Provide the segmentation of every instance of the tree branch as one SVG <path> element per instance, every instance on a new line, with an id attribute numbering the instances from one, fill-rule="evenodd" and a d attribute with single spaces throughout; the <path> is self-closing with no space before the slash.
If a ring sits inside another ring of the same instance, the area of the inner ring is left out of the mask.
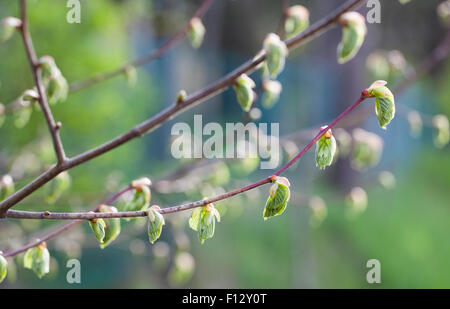
<path id="1" fill-rule="evenodd" d="M 201 103 L 214 96 L 224 91 L 242 74 L 246 73 L 249 74 L 255 70 L 256 66 L 265 60 L 265 54 L 264 53 L 248 61 L 230 73 L 205 88 L 198 91 L 189 96 L 182 103 L 176 103 L 149 119 L 136 126 L 127 132 L 102 145 L 78 155 L 51 169 L 52 173 L 48 173 L 46 178 L 41 176 L 31 183 L 27 185 L 0 203 L 0 217 L 4 216 L 7 210 L 22 200 L 27 196 L 42 186 L 61 172 L 91 160 L 131 140 L 155 129 L 181 112 L 189 108 Z M 313 25 L 306 31 L 286 41 L 286 45 L 291 49 L 318 36 L 334 26 L 339 17 L 344 13 L 357 7 L 366 2 L 368 0 L 349 0 L 330 15 L 322 20 Z"/>
<path id="2" fill-rule="evenodd" d="M 66 158 L 63 146 L 59 134 L 60 125 L 57 125 L 54 119 L 47 100 L 46 92 L 41 79 L 41 70 L 38 58 L 37 57 L 28 28 L 26 0 L 21 0 L 21 17 L 22 23 L 20 30 L 33 75 L 34 80 L 39 96 L 38 102 L 42 110 L 49 128 L 52 137 L 54 149 L 58 160 L 58 164 L 60 165 L 64 163 Z"/>

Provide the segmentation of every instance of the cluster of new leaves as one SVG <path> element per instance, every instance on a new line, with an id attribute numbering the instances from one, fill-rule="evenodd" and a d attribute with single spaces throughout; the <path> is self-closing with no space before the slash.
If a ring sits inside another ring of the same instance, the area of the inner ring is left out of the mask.
<path id="1" fill-rule="evenodd" d="M 352 166 L 356 169 L 363 170 L 378 163 L 383 147 L 382 140 L 375 134 L 357 128 L 350 134 L 341 129 L 336 130 L 333 136 L 331 125 L 322 127 L 311 145 L 315 145 L 315 162 L 318 169 L 324 169 L 332 164 L 338 156 L 351 155 Z M 286 43 L 276 33 L 270 33 L 265 37 L 262 50 L 257 56 L 265 56 L 259 67 L 262 75 L 262 105 L 266 108 L 272 108 L 280 97 L 282 86 L 276 79 L 285 67 L 288 50 Z M 147 178 L 140 178 L 130 184 L 131 195 L 118 207 L 125 212 L 140 212 L 145 215 L 148 223 L 148 240 L 153 244 L 160 238 L 165 223 L 164 212 L 157 204 L 150 207 L 152 182 Z M 340 15 L 338 22 L 342 27 L 342 40 L 337 48 L 337 58 L 339 63 L 344 63 L 354 58 L 363 44 L 367 31 L 364 17 L 356 12 L 348 12 Z M 51 56 L 44 56 L 39 59 L 40 73 L 49 103 L 54 104 L 66 99 L 69 89 L 67 82 Z M 368 98 L 375 98 L 375 111 L 381 128 L 385 129 L 395 116 L 395 102 L 393 93 L 387 88 L 385 80 L 378 80 L 363 92 L 359 103 Z M 197 232 L 201 244 L 214 235 L 216 222 L 220 222 L 221 216 L 213 204 L 206 201 L 192 211 L 189 221 L 190 228 Z M 274 175 L 267 182 L 272 183 L 263 213 L 264 220 L 280 215 L 284 212 L 291 196 L 289 179 Z M 404 59 L 397 51 L 386 54 L 375 54 L 369 57 L 368 64 L 373 70 L 374 75 L 390 78 L 399 72 L 404 75 L 407 70 Z M 105 248 L 119 236 L 121 229 L 121 218 L 95 218 L 88 221 L 89 225 L 101 248 Z M 39 278 L 48 273 L 50 268 L 50 255 L 44 241 L 27 250 L 23 259 L 24 267 L 33 270 Z M 285 13 L 284 32 L 288 39 L 302 33 L 309 25 L 309 11 L 301 5 L 291 6 Z M 238 101 L 244 111 L 249 112 L 256 98 L 254 91 L 256 84 L 248 75 L 242 73 L 232 84 Z M 21 108 L 17 110 L 16 126 L 25 126 L 32 111 L 32 105 L 41 100 L 39 89 L 29 89 L 24 92 L 20 99 Z M 366 209 L 368 200 L 367 193 L 360 187 L 354 187 L 346 197 L 348 217 L 352 218 L 358 216 Z M 70 178 L 67 172 L 62 172 L 52 180 L 47 195 L 47 203 L 54 203 L 70 185 Z M 433 118 L 433 125 L 436 130 L 434 141 L 439 148 L 445 146 L 450 140 L 449 120 L 444 116 L 439 115 Z M 195 17 L 190 20 L 186 33 L 193 48 L 199 48 L 203 41 L 206 30 L 200 18 Z M 311 224 L 317 225 L 326 218 L 327 212 L 325 202 L 319 197 L 314 197 L 309 201 L 312 211 Z M 0 42 L 9 38 L 21 25 L 21 20 L 10 17 L 2 20 L 0 28 Z M 208 181 L 219 186 L 229 179 L 233 164 L 221 164 Z M 8 175 L 4 175 L 0 181 L 0 201 L 14 193 L 14 180 Z M 234 168 L 239 171 L 252 172 L 258 165 L 259 159 L 248 158 L 238 161 Z M 380 183 L 387 189 L 395 185 L 395 178 L 390 172 L 384 171 L 378 175 Z M 417 133 L 422 125 L 420 115 L 409 113 L 408 117 L 412 130 Z M 127 65 L 123 71 L 130 84 L 136 83 L 136 67 Z M 181 254 L 175 258 L 175 264 L 181 269 L 193 263 L 188 256 Z M 118 213 L 117 207 L 101 204 L 95 210 L 100 213 Z M 0 254 L 0 282 L 5 278 L 7 270 L 7 260 Z M 448 18 L 448 1 L 439 7 L 440 16 L 444 19 Z M 186 92 L 181 90 L 176 100 L 177 104 L 184 102 L 187 96 Z M 4 107 L 0 104 L 0 126 L 3 120 Z M 176 273 L 179 275 L 188 276 L 189 270 Z M 301 155 L 293 159 L 298 160 Z"/>

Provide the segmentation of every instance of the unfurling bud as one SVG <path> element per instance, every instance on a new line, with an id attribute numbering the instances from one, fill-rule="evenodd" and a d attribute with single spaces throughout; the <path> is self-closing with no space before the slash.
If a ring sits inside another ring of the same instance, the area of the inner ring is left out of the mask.
<path id="1" fill-rule="evenodd" d="M 185 90 L 180 90 L 177 96 L 176 103 L 176 104 L 180 104 L 184 102 L 187 97 L 187 94 Z"/>
<path id="2" fill-rule="evenodd" d="M 269 197 L 266 203 L 264 210 L 264 215 L 263 213 L 264 221 L 272 217 L 277 216 L 283 213 L 285 209 L 290 198 L 290 193 L 289 186 L 290 188 L 290 183 L 288 179 L 284 177 L 272 176 L 271 179 L 273 183 L 269 191 Z"/>
<path id="3" fill-rule="evenodd" d="M 135 66 L 131 65 L 127 65 L 124 69 L 125 79 L 126 77 L 127 82 L 130 87 L 135 87 L 137 83 L 138 77 L 137 71 Z"/>
<path id="4" fill-rule="evenodd" d="M 271 78 L 275 78 L 283 71 L 285 64 L 285 59 L 288 54 L 288 50 L 285 44 L 279 37 L 279 36 L 273 33 L 269 33 L 266 37 L 263 44 L 264 50 L 266 54 L 266 58 L 265 63 L 266 61 L 268 71 Z"/>
<path id="5" fill-rule="evenodd" d="M 447 26 L 450 26 L 450 0 L 448 0 L 439 4 L 437 10 L 438 15 L 440 18 L 443 24 Z"/>
<path id="6" fill-rule="evenodd" d="M 196 49 L 200 47 L 203 41 L 206 30 L 200 18 L 196 17 L 195 17 L 190 20 L 188 31 L 187 33 L 192 47 Z"/>
<path id="7" fill-rule="evenodd" d="M 407 118 L 409 124 L 411 136 L 415 137 L 419 137 L 421 134 L 423 126 L 423 122 L 419 112 L 418 112 L 414 110 L 409 112 L 408 111 Z"/>
<path id="8" fill-rule="evenodd" d="M 50 105 L 51 104 L 55 104 L 60 101 L 66 101 L 69 90 L 69 87 L 67 82 L 65 78 L 61 75 L 60 75 L 56 77 L 50 77 L 47 83 L 47 93 Z"/>
<path id="9" fill-rule="evenodd" d="M 309 25 L 309 13 L 308 9 L 301 5 L 295 5 L 290 7 L 286 11 L 286 18 L 284 27 L 287 38 L 290 38 L 304 31 Z"/>
<path id="10" fill-rule="evenodd" d="M 27 89 L 29 90 L 25 90 L 21 98 L 23 101 L 34 102 L 38 100 L 39 99 L 39 95 L 37 91 L 34 89 Z"/>
<path id="11" fill-rule="evenodd" d="M 220 223 L 220 215 L 216 208 L 212 204 L 208 204 L 205 206 L 194 209 L 189 220 L 189 226 L 194 230 L 198 232 L 199 239 L 201 244 L 203 244 L 205 240 L 213 237 L 215 229 L 215 225 L 216 221 Z"/>
<path id="12" fill-rule="evenodd" d="M 113 218 L 111 219 L 105 219 L 104 222 L 105 223 L 104 234 L 103 242 L 100 243 L 100 247 L 103 249 L 107 246 L 119 236 L 121 229 L 120 218 Z M 115 213 L 118 212 L 117 208 L 112 206 L 105 205 L 101 205 L 98 207 L 98 211 L 104 213 L 111 212 Z"/>
<path id="13" fill-rule="evenodd" d="M 55 104 L 60 101 L 65 101 L 67 97 L 69 90 L 69 86 L 65 78 L 57 66 L 55 62 L 53 57 L 49 56 L 44 56 L 39 59 L 39 61 L 42 71 L 42 77 L 45 88 L 46 88 L 49 101 L 50 104 Z"/>
<path id="14" fill-rule="evenodd" d="M 6 17 L 0 21 L 0 43 L 4 42 L 11 38 L 14 33 L 14 31 L 20 27 L 21 27 L 22 23 L 23 22 L 19 19 L 14 17 Z"/>
<path id="15" fill-rule="evenodd" d="M 364 41 L 367 30 L 365 22 L 365 18 L 360 13 L 354 12 L 348 12 L 341 15 L 339 19 L 339 23 L 343 28 L 342 40 L 338 46 L 337 52 L 338 54 L 338 62 L 342 64 L 352 59 L 358 52 Z"/>
<path id="16" fill-rule="evenodd" d="M 62 172 L 54 178 L 49 185 L 49 187 L 48 192 L 46 197 L 46 201 L 51 204 L 55 203 L 60 197 L 64 191 L 68 189 L 71 183 L 71 179 L 69 174 L 66 172 Z"/>
<path id="17" fill-rule="evenodd" d="M 383 140 L 377 135 L 359 128 L 353 130 L 352 135 L 354 143 L 353 148 L 351 160 L 351 165 L 354 169 L 362 171 L 374 166 L 378 164 L 383 150 Z"/>
<path id="18" fill-rule="evenodd" d="M 21 98 L 20 103 L 19 101 L 20 107 L 15 111 L 14 112 L 14 124 L 16 128 L 22 128 L 26 126 L 30 119 L 31 115 L 33 111 L 33 107 L 30 101 L 26 101 Z"/>
<path id="19" fill-rule="evenodd" d="M 45 243 L 40 244 L 27 250 L 25 254 L 23 259 L 25 268 L 30 269 L 40 278 L 41 278 L 50 271 L 50 255 Z"/>
<path id="20" fill-rule="evenodd" d="M 89 224 L 94 233 L 95 236 L 101 245 L 104 242 L 105 232 L 106 223 L 105 222 L 102 218 L 96 218 L 89 220 Z"/>
<path id="21" fill-rule="evenodd" d="M 372 77 L 376 79 L 388 79 L 390 74 L 390 66 L 386 56 L 385 55 L 383 51 L 377 51 L 373 52 L 367 57 L 366 62 L 366 66 L 371 76 Z"/>
<path id="22" fill-rule="evenodd" d="M 336 141 L 332 133 L 331 128 L 324 134 L 320 138 L 316 143 L 315 157 L 316 161 L 316 166 L 320 168 L 320 169 L 324 169 L 332 164 L 334 156 L 336 152 L 337 147 L 336 146 Z M 323 130 L 327 128 L 326 125 L 320 129 Z"/>
<path id="23" fill-rule="evenodd" d="M 342 158 L 348 156 L 351 151 L 352 139 L 351 135 L 345 130 L 341 128 L 337 128 L 339 129 L 336 129 L 333 135 L 335 136 L 337 144 L 337 148 L 338 156 Z"/>
<path id="24" fill-rule="evenodd" d="M 247 74 L 243 74 L 238 77 L 233 85 L 233 87 L 236 93 L 237 99 L 243 110 L 247 112 L 251 109 L 252 104 L 254 100 L 254 93 L 252 89 L 256 86 L 253 80 L 246 75 Z"/>
<path id="25" fill-rule="evenodd" d="M 379 124 L 382 129 L 386 129 L 386 127 L 391 121 L 395 116 L 395 103 L 394 96 L 390 90 L 385 86 L 388 82 L 380 80 L 374 82 L 370 87 L 363 92 L 363 97 L 368 98 L 375 97 L 376 101 L 375 110 L 378 118 Z"/>
<path id="26" fill-rule="evenodd" d="M 346 198 L 347 208 L 347 215 L 349 219 L 354 219 L 356 218 L 366 210 L 368 202 L 368 199 L 366 191 L 363 188 L 359 187 L 354 187 L 348 194 Z"/>
<path id="27" fill-rule="evenodd" d="M 324 200 L 320 197 L 318 196 L 314 196 L 310 199 L 309 204 L 309 206 L 312 211 L 311 217 L 309 222 L 312 227 L 318 227 L 324 221 L 328 214 L 327 207 Z"/>
<path id="28" fill-rule="evenodd" d="M 151 192 L 150 187 L 151 183 L 150 179 L 145 177 L 138 179 L 131 182 L 130 186 L 135 189 L 134 197 L 124 206 L 124 211 L 138 211 L 147 209 L 150 203 L 151 197 Z"/>
<path id="29" fill-rule="evenodd" d="M 0 201 L 4 200 L 6 198 L 14 193 L 15 189 L 13 178 L 9 175 L 7 174 L 3 176 L 2 176 L 0 180 Z"/>
<path id="30" fill-rule="evenodd" d="M 282 86 L 280 82 L 271 80 L 265 80 L 262 82 L 262 86 L 264 90 L 264 93 L 262 99 L 262 104 L 265 108 L 269 109 L 272 108 L 279 99 L 281 91 L 282 91 Z"/>
<path id="31" fill-rule="evenodd" d="M 449 142 L 450 140 L 450 127 L 448 118 L 444 115 L 437 115 L 433 117 L 432 122 L 433 126 L 435 130 L 434 139 L 434 143 L 437 148 L 442 148 L 446 146 Z"/>
<path id="32" fill-rule="evenodd" d="M 165 221 L 163 216 L 160 212 L 160 207 L 156 205 L 154 205 L 150 207 L 151 208 L 147 211 L 148 217 L 148 231 L 149 241 L 153 244 L 160 236 L 162 230 L 162 226 L 165 225 Z"/>
<path id="33" fill-rule="evenodd" d="M 1 102 L 0 105 L 0 126 L 1 128 L 3 124 L 5 119 L 5 107 Z"/>
<path id="34" fill-rule="evenodd" d="M 7 270 L 8 264 L 6 258 L 4 258 L 1 251 L 0 252 L 0 283 L 2 283 L 4 279 L 5 279 L 7 274 Z"/>

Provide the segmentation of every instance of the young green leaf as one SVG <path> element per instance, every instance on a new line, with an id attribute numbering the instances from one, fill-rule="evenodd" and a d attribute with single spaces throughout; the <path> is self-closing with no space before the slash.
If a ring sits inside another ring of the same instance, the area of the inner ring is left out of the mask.
<path id="1" fill-rule="evenodd" d="M 163 216 L 160 212 L 160 207 L 156 205 L 154 205 L 150 207 L 151 208 L 147 211 L 148 215 L 148 231 L 149 241 L 153 244 L 160 236 L 162 229 L 163 225 L 165 225 L 165 221 Z"/>
<path id="2" fill-rule="evenodd" d="M 6 174 L 5 176 L 4 174 L 0 180 L 0 201 L 4 200 L 6 198 L 12 194 L 14 193 L 15 189 L 13 178 L 10 175 Z"/>
<path id="3" fill-rule="evenodd" d="M 388 79 L 390 74 L 390 65 L 384 51 L 376 51 L 369 54 L 369 55 L 366 60 L 366 67 L 368 70 L 372 78 L 379 79 Z"/>
<path id="4" fill-rule="evenodd" d="M 70 187 L 71 181 L 70 175 L 66 172 L 62 172 L 53 179 L 49 185 L 48 190 L 47 196 L 46 197 L 46 201 L 51 204 L 55 203 L 66 190 Z"/>
<path id="5" fill-rule="evenodd" d="M 291 38 L 296 35 L 299 34 L 309 27 L 309 11 L 304 6 L 300 5 L 296 5 L 289 7 L 286 11 L 286 18 L 284 27 L 287 38 Z"/>
<path id="6" fill-rule="evenodd" d="M 378 174 L 378 180 L 379 182 L 384 188 L 389 190 L 394 188 L 396 184 L 396 179 L 394 175 L 391 172 L 387 171 L 383 171 Z"/>
<path id="7" fill-rule="evenodd" d="M 415 137 L 419 137 L 421 135 L 423 126 L 423 122 L 419 112 L 418 112 L 414 110 L 409 112 L 408 111 L 407 118 L 409 124 L 411 136 Z"/>
<path id="8" fill-rule="evenodd" d="M 4 258 L 1 251 L 0 252 L 0 283 L 2 283 L 5 278 L 6 278 L 8 265 L 6 258 Z"/>
<path id="9" fill-rule="evenodd" d="M 352 134 L 353 140 L 353 147 L 351 159 L 350 163 L 353 168 L 357 170 L 362 171 L 374 166 L 375 166 L 379 163 L 383 149 L 383 140 L 377 135 L 359 128 L 353 130 Z"/>
<path id="10" fill-rule="evenodd" d="M 348 12 L 341 15 L 339 19 L 339 24 L 343 26 L 342 39 L 337 50 L 338 58 L 338 62 L 342 64 L 352 59 L 358 52 L 364 41 L 367 30 L 365 22 L 365 18 L 359 13 L 355 12 Z"/>
<path id="11" fill-rule="evenodd" d="M 50 255 L 45 243 L 42 243 L 34 247 L 27 250 L 24 257 L 24 267 L 31 270 L 40 278 L 41 278 L 50 271 Z"/>
<path id="12" fill-rule="evenodd" d="M 194 209 L 189 220 L 189 226 L 194 230 L 198 232 L 199 239 L 201 244 L 203 244 L 205 240 L 213 237 L 215 229 L 215 225 L 216 221 L 220 223 L 220 215 L 219 213 L 212 204 L 208 204 L 200 208 Z"/>
<path id="13" fill-rule="evenodd" d="M 22 22 L 20 19 L 13 17 L 6 17 L 0 21 L 0 43 L 4 42 L 11 38 L 13 35 L 15 30 L 19 28 L 22 24 Z"/>
<path id="14" fill-rule="evenodd" d="M 434 143 L 436 147 L 441 149 L 443 148 L 449 143 L 450 139 L 450 127 L 448 118 L 444 115 L 437 115 L 433 117 L 432 122 L 433 126 L 435 130 L 434 139 Z"/>
<path id="15" fill-rule="evenodd" d="M 438 15 L 440 18 L 444 26 L 450 26 L 450 0 L 446 0 L 438 5 L 437 10 Z"/>
<path id="16" fill-rule="evenodd" d="M 1 102 L 0 104 L 0 128 L 1 128 L 4 122 L 6 117 L 5 112 L 5 107 Z"/>
<path id="17" fill-rule="evenodd" d="M 264 221 L 274 216 L 277 216 L 283 213 L 285 209 L 290 198 L 290 189 L 289 191 L 290 184 L 288 179 L 284 177 L 273 177 L 272 180 L 273 184 L 270 189 L 269 193 L 269 197 L 266 203 L 264 210 Z"/>
<path id="18" fill-rule="evenodd" d="M 337 150 L 338 156 L 342 158 L 346 157 L 350 154 L 351 150 L 352 142 L 352 138 L 350 134 L 345 130 L 341 128 L 337 128 L 334 133 L 333 136 L 335 136 L 337 144 Z"/>
<path id="19" fill-rule="evenodd" d="M 242 75 L 238 77 L 233 85 L 233 87 L 236 93 L 237 99 L 243 110 L 247 112 L 251 109 L 252 104 L 254 100 L 254 93 L 252 89 L 256 86 L 253 80 L 246 75 L 247 74 L 242 74 Z"/>
<path id="20" fill-rule="evenodd" d="M 319 140 L 316 143 L 316 149 L 315 154 L 316 162 L 316 166 L 320 168 L 320 169 L 324 169 L 332 164 L 334 156 L 336 152 L 336 141 L 332 133 L 330 128 L 325 134 L 321 136 Z M 326 126 L 321 128 L 322 131 Z"/>
<path id="21" fill-rule="evenodd" d="M 21 98 L 23 101 L 34 102 L 38 100 L 39 99 L 39 95 L 37 91 L 34 89 L 27 89 L 29 90 L 25 90 Z"/>
<path id="22" fill-rule="evenodd" d="M 265 60 L 271 78 L 275 78 L 283 71 L 285 64 L 285 59 L 288 54 L 288 50 L 285 44 L 279 37 L 279 36 L 273 33 L 269 33 L 265 39 L 263 44 L 264 50 L 266 54 L 266 60 Z"/>
<path id="23" fill-rule="evenodd" d="M 268 109 L 272 108 L 279 99 L 281 91 L 282 91 L 282 86 L 280 82 L 271 80 L 264 80 L 262 83 L 262 88 L 264 89 L 264 93 L 262 99 L 262 105 L 267 109 Z"/>
<path id="24" fill-rule="evenodd" d="M 195 17 L 190 20 L 190 22 L 187 34 L 189 39 L 192 46 L 192 47 L 196 49 L 200 47 L 203 41 L 206 31 L 206 29 L 203 24 L 200 18 L 196 17 Z"/>
<path id="25" fill-rule="evenodd" d="M 47 55 L 40 58 L 39 61 L 41 69 L 41 72 L 43 83 L 47 91 L 47 94 L 50 104 L 55 104 L 60 101 L 65 101 L 67 97 L 69 90 L 69 86 L 66 79 L 62 74 L 60 70 L 57 66 L 53 57 Z"/>
<path id="26" fill-rule="evenodd" d="M 100 247 L 103 249 L 107 246 L 119 236 L 121 229 L 121 227 L 120 218 L 114 218 L 110 219 L 106 219 L 104 220 L 105 226 L 104 230 L 105 234 L 104 235 L 103 242 L 100 243 Z M 100 205 L 98 209 L 98 211 L 104 213 L 111 212 L 115 213 L 118 212 L 117 208 L 112 206 L 104 205 Z"/>
<path id="27" fill-rule="evenodd" d="M 94 218 L 96 219 L 89 220 L 89 224 L 94 233 L 95 236 L 101 245 L 104 241 L 106 224 L 104 220 L 100 218 Z"/>
<path id="28" fill-rule="evenodd" d="M 395 116 L 395 103 L 394 96 L 390 90 L 385 86 L 388 82 L 380 80 L 374 82 L 370 87 L 363 92 L 363 94 L 366 98 L 375 97 L 376 101 L 375 108 L 376 114 L 378 118 L 379 124 L 382 129 L 386 129 L 386 127 L 391 121 Z"/>
<path id="29" fill-rule="evenodd" d="M 309 223 L 312 227 L 316 227 L 320 226 L 323 221 L 324 221 L 328 214 L 327 207 L 324 200 L 320 197 L 318 196 L 314 196 L 310 199 L 309 204 L 309 206 L 312 212 Z"/>

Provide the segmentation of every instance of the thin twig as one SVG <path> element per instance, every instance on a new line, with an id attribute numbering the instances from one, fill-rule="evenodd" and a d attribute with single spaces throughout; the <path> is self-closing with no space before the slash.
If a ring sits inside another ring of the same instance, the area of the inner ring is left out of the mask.
<path id="1" fill-rule="evenodd" d="M 38 245 L 43 242 L 51 239 L 84 221 L 85 220 L 78 220 L 65 224 L 54 230 L 46 235 L 42 237 L 37 238 L 31 242 L 24 246 L 16 250 L 5 253 L 3 256 L 6 257 L 14 256 L 23 252 L 29 249 Z M 131 190 L 130 185 L 122 190 L 108 198 L 104 203 L 108 205 L 113 203 L 125 193 Z M 95 211 L 99 208 L 97 206 L 91 211 Z"/>
<path id="2" fill-rule="evenodd" d="M 33 75 L 34 80 L 39 96 L 38 102 L 42 110 L 49 128 L 52 138 L 54 149 L 58 160 L 58 164 L 63 164 L 66 158 L 63 146 L 59 134 L 59 130 L 60 126 L 56 124 L 48 103 L 46 92 L 41 79 L 41 69 L 28 28 L 26 0 L 21 0 L 21 17 L 22 23 L 20 30 Z"/>
<path id="3" fill-rule="evenodd" d="M 31 183 L 27 185 L 0 203 L 0 217 L 4 216 L 7 210 L 22 200 L 27 196 L 42 186 L 61 172 L 72 168 L 88 161 L 114 149 L 133 139 L 151 131 L 157 128 L 183 111 L 189 108 L 201 103 L 214 96 L 226 90 L 241 74 L 253 72 L 258 65 L 265 60 L 265 54 L 263 54 L 248 61 L 230 73 L 205 88 L 198 91 L 189 96 L 182 102 L 169 107 L 123 134 L 102 145 L 67 160 L 62 164 L 56 166 L 48 171 L 45 177 L 41 176 Z M 344 13 L 357 7 L 366 2 L 368 0 L 349 0 L 329 16 L 313 25 L 306 31 L 286 41 L 286 45 L 291 49 L 300 45 L 318 36 L 334 26 L 339 17 Z"/>
<path id="4" fill-rule="evenodd" d="M 281 17 L 279 23 L 277 32 L 280 37 L 280 38 L 284 38 L 285 34 L 285 23 L 287 16 L 287 10 L 289 7 L 289 0 L 281 0 Z"/>

